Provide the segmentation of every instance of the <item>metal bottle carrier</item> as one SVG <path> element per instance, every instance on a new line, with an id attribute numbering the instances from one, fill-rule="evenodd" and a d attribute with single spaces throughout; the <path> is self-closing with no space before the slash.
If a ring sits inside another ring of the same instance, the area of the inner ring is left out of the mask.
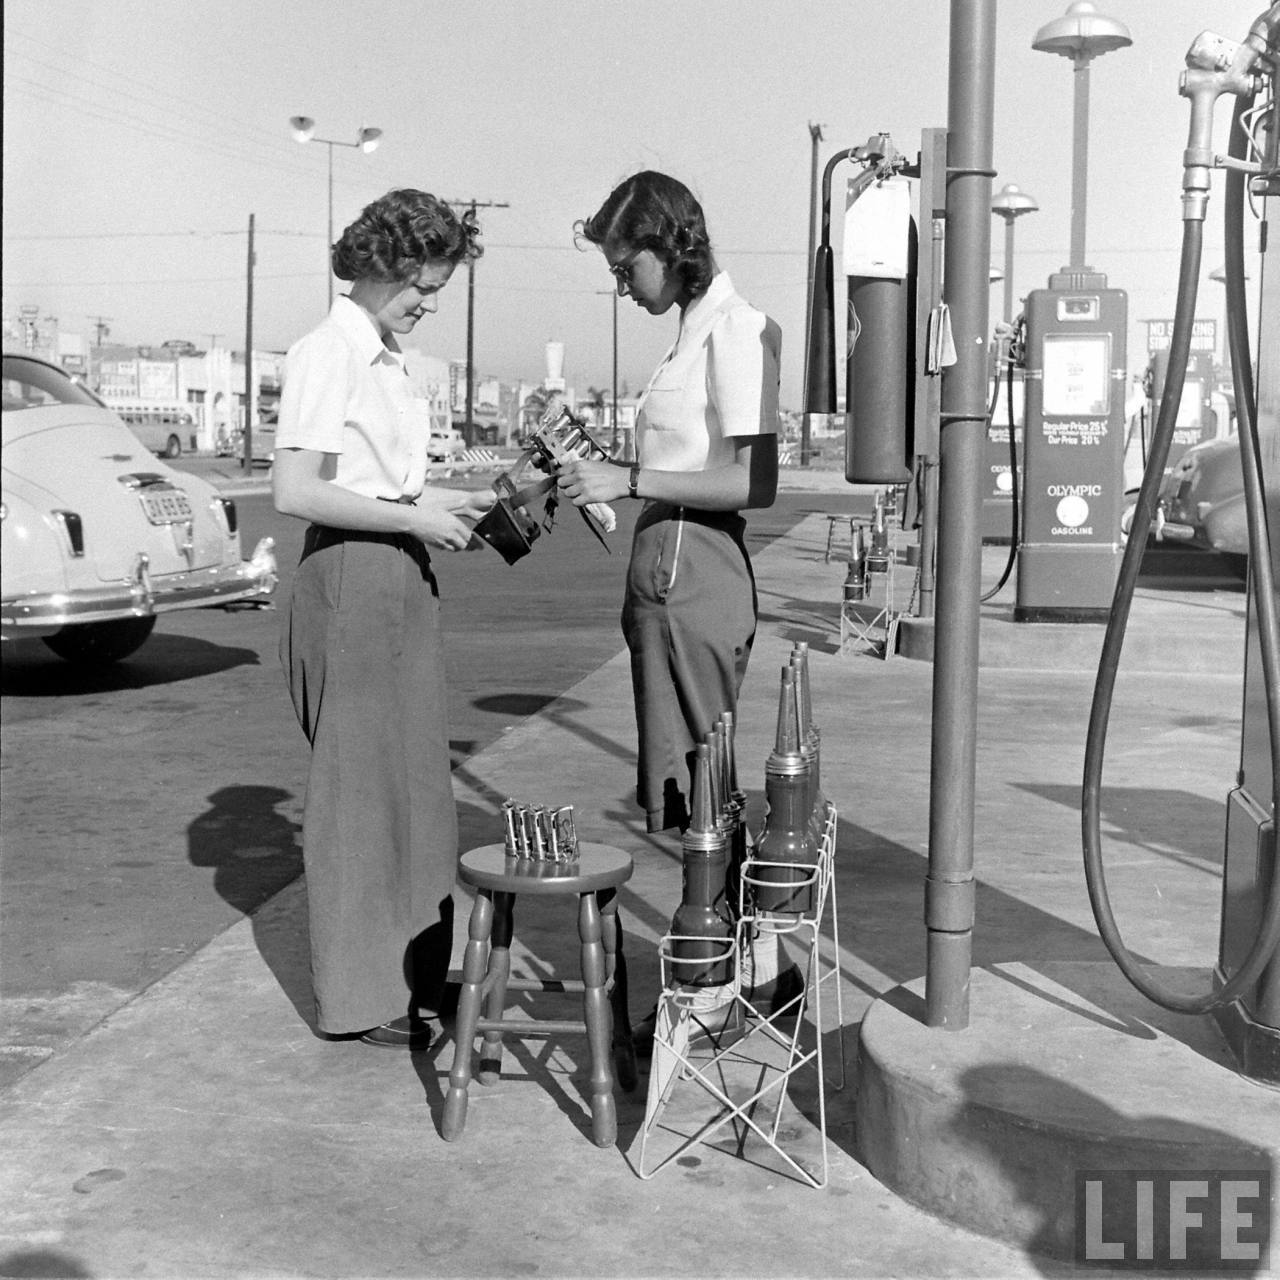
<path id="1" fill-rule="evenodd" d="M 697 1143 L 707 1143 L 725 1126 L 732 1125 L 734 1153 L 742 1157 L 752 1134 L 778 1155 L 794 1177 L 818 1189 L 828 1181 L 825 1089 L 823 987 L 834 978 L 837 1037 L 844 1022 L 839 973 L 839 941 L 834 866 L 838 811 L 828 802 L 818 861 L 796 886 L 815 885 L 814 906 L 808 913 L 756 913 L 752 901 L 763 869 L 781 865 L 794 874 L 795 864 L 764 863 L 748 855 L 742 866 L 739 887 L 739 919 L 734 936 L 724 944 L 734 955 L 731 1007 L 726 1014 L 723 987 L 715 989 L 715 1018 L 712 1026 L 707 992 L 681 983 L 681 969 L 690 964 L 706 965 L 706 959 L 684 960 L 675 953 L 684 939 L 668 934 L 658 943 L 662 984 L 646 1108 L 635 1169 L 642 1179 L 650 1178 Z M 755 930 L 794 937 L 805 982 L 799 995 L 774 1012 L 756 1007 L 742 987 L 742 969 Z M 820 1173 L 816 1173 L 786 1149 L 794 1130 L 781 1128 L 791 1080 L 811 1064 L 815 1071 L 818 1119 L 817 1134 L 821 1149 Z M 708 1118 L 697 1107 L 673 1118 L 673 1102 L 682 1085 L 694 1086 L 712 1098 L 716 1108 Z M 661 1131 L 675 1136 L 675 1148 L 653 1159 L 649 1145 Z M 840 1039 L 837 1091 L 846 1084 L 845 1053 Z M 823 957 L 822 933 L 829 936 L 830 952 Z M 790 1031 L 777 1024 L 795 1018 Z"/>

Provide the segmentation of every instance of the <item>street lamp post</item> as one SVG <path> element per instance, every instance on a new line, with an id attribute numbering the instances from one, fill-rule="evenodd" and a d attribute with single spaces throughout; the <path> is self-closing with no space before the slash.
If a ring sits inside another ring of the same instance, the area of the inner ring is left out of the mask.
<path id="1" fill-rule="evenodd" d="M 1008 183 L 992 198 L 992 212 L 1003 219 L 1005 224 L 1004 265 L 1004 296 L 1003 319 L 1006 324 L 1012 323 L 1014 298 L 1013 283 L 1014 224 L 1018 217 L 1038 210 L 1038 203 L 1015 184 Z"/>
<path id="2" fill-rule="evenodd" d="M 1100 14 L 1089 0 L 1074 0 L 1065 15 L 1046 24 L 1038 31 L 1032 45 L 1034 50 L 1071 58 L 1074 68 L 1073 117 L 1073 154 L 1070 267 L 1079 268 L 1085 266 L 1085 244 L 1087 189 L 1089 89 L 1090 62 L 1096 57 L 1133 44 L 1128 29 L 1119 21 Z"/>
<path id="3" fill-rule="evenodd" d="M 304 116 L 290 117 L 290 125 L 293 138 L 300 143 L 317 142 L 328 146 L 328 228 L 326 252 L 327 262 L 334 241 L 333 228 L 333 147 L 338 146 L 356 148 L 367 154 L 378 148 L 382 135 L 382 129 L 363 127 L 359 130 L 356 141 L 350 142 L 314 137 L 315 120 Z M 331 307 L 333 298 L 333 276 L 330 264 L 326 271 L 328 286 L 328 302 Z"/>
<path id="4" fill-rule="evenodd" d="M 1222 366 L 1226 366 L 1230 364 L 1228 330 L 1229 316 L 1224 315 L 1223 326 L 1223 345 Z M 1210 271 L 1209 279 L 1223 286 L 1225 291 L 1227 278 L 1225 265 Z M 1243 278 L 1246 282 L 1250 281 L 1250 276 L 1247 270 Z M 1217 354 L 1215 345 L 1215 359 Z"/>

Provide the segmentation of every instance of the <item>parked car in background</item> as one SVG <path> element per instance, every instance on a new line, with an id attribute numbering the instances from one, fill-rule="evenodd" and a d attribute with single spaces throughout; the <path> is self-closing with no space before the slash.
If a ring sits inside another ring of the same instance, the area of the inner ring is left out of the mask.
<path id="1" fill-rule="evenodd" d="M 466 448 L 465 441 L 461 433 L 456 430 L 439 430 L 433 428 L 430 433 L 427 454 L 429 462 L 449 462 Z"/>
<path id="2" fill-rule="evenodd" d="M 1153 533 L 1157 540 L 1220 553 L 1242 578 L 1246 571 L 1250 547 L 1238 437 L 1200 443 L 1185 452 L 1166 477 L 1159 493 Z M 1268 489 L 1268 518 L 1273 532 L 1280 528 L 1280 492 L 1273 486 Z"/>
<path id="3" fill-rule="evenodd" d="M 0 641 L 36 636 L 61 657 L 77 663 L 110 663 L 129 655 L 147 639 L 161 613 L 268 597 L 278 580 L 272 538 L 261 539 L 248 562 L 243 560 L 235 504 L 197 477 L 179 473 L 157 460 L 116 414 L 54 364 L 26 355 L 4 355 L 2 370 L 0 536 Z"/>

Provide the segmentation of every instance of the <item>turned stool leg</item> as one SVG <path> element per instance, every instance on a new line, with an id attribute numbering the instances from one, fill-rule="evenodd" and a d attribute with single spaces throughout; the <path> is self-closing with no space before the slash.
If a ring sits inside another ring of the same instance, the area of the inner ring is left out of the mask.
<path id="1" fill-rule="evenodd" d="M 612 1015 L 612 1049 L 614 1070 L 618 1085 L 626 1092 L 634 1091 L 638 1082 L 637 1064 L 629 1018 L 627 969 L 616 893 L 612 890 L 604 890 L 597 895 L 601 914 L 602 943 L 604 948 L 606 988 Z"/>
<path id="2" fill-rule="evenodd" d="M 513 934 L 514 893 L 498 892 L 494 894 L 494 911 L 486 983 L 488 993 L 484 1003 L 484 1016 L 486 1020 L 500 1022 L 503 1016 L 510 972 L 510 946 Z M 502 1032 L 498 1030 L 485 1030 L 476 1078 L 481 1084 L 490 1085 L 497 1083 L 500 1077 L 502 1054 Z"/>
<path id="3" fill-rule="evenodd" d="M 468 926 L 468 943 L 464 954 L 463 977 L 455 1026 L 455 1050 L 442 1119 L 442 1137 L 451 1142 L 462 1134 L 466 1122 L 468 1088 L 471 1074 L 471 1056 L 476 1026 L 480 1013 L 481 990 L 485 976 L 488 944 L 493 916 L 493 903 L 489 891 L 480 889 L 476 895 Z"/>
<path id="4" fill-rule="evenodd" d="M 590 1050 L 591 1070 L 589 1084 L 593 1140 L 600 1147 L 612 1145 L 617 1137 L 616 1107 L 613 1095 L 613 1076 L 611 1060 L 611 1016 L 605 989 L 605 963 L 600 914 L 594 891 L 580 895 L 579 924 L 585 1019 Z"/>

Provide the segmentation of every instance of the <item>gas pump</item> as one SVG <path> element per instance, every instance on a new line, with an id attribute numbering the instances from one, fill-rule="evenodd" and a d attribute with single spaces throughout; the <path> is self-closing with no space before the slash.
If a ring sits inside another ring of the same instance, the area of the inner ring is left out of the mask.
<path id="1" fill-rule="evenodd" d="M 1167 378 L 1133 523 L 1135 529 L 1149 528 L 1168 453 L 1172 447 L 1190 354 L 1205 216 L 1212 167 L 1227 169 L 1225 200 L 1228 328 L 1251 554 L 1241 762 L 1236 786 L 1227 797 L 1221 932 L 1212 992 L 1190 997 L 1163 989 L 1124 946 L 1110 905 L 1100 851 L 1100 787 L 1109 708 L 1144 540 L 1131 537 L 1124 554 L 1100 662 L 1085 750 L 1082 815 L 1086 880 L 1099 933 L 1126 978 L 1148 998 L 1170 1011 L 1214 1014 L 1245 1076 L 1280 1085 L 1280 869 L 1276 858 L 1275 807 L 1280 795 L 1280 624 L 1275 583 L 1280 560 L 1268 523 L 1280 521 L 1280 275 L 1275 250 L 1260 236 L 1264 257 L 1256 383 L 1251 359 L 1245 302 L 1244 231 L 1246 177 L 1251 197 L 1262 204 L 1263 230 L 1280 194 L 1280 2 L 1257 18 L 1241 45 L 1204 32 L 1189 49 L 1179 91 L 1192 102 L 1190 137 L 1184 156 L 1182 259 Z M 1228 154 L 1222 158 L 1212 147 L 1212 119 L 1217 98 L 1228 93 L 1236 98 Z"/>
<path id="2" fill-rule="evenodd" d="M 1017 486 L 1020 477 L 1025 425 L 1025 385 L 1020 355 L 1009 369 L 1011 337 L 1002 337 L 999 326 L 993 352 L 996 364 L 992 374 L 993 386 L 992 406 L 984 449 L 984 485 L 980 528 L 983 544 L 1004 545 L 1018 542 Z"/>
<path id="3" fill-rule="evenodd" d="M 1119 564 L 1123 484 L 1127 294 L 1107 287 L 1106 275 L 1086 269 L 1065 269 L 1051 276 L 1047 288 L 1032 291 L 1026 302 L 1025 422 L 1022 529 L 1014 619 L 1019 622 L 1101 622 L 1108 614 Z"/>
<path id="4" fill-rule="evenodd" d="M 844 241 L 849 313 L 846 372 L 846 479 L 852 483 L 906 484 L 911 479 L 913 456 L 912 429 L 915 417 L 915 352 L 917 328 L 916 232 L 910 209 L 910 190 L 903 174 L 907 164 L 886 134 L 873 135 L 866 144 L 839 152 L 828 161 L 822 179 L 822 231 L 814 262 L 814 290 L 811 310 L 806 414 L 834 414 L 836 403 L 834 332 L 834 258 L 830 240 L 832 174 L 837 164 L 850 159 L 865 166 L 848 184 Z"/>
<path id="5" fill-rule="evenodd" d="M 1179 399 L 1174 431 L 1164 473 L 1168 475 L 1187 449 L 1201 442 L 1218 438 L 1220 426 L 1213 402 L 1215 371 L 1212 351 L 1197 351 L 1189 355 L 1186 375 Z M 1163 397 L 1167 381 L 1169 350 L 1164 349 L 1154 352 L 1149 365 L 1150 397 L 1152 405 L 1158 405 Z"/>

